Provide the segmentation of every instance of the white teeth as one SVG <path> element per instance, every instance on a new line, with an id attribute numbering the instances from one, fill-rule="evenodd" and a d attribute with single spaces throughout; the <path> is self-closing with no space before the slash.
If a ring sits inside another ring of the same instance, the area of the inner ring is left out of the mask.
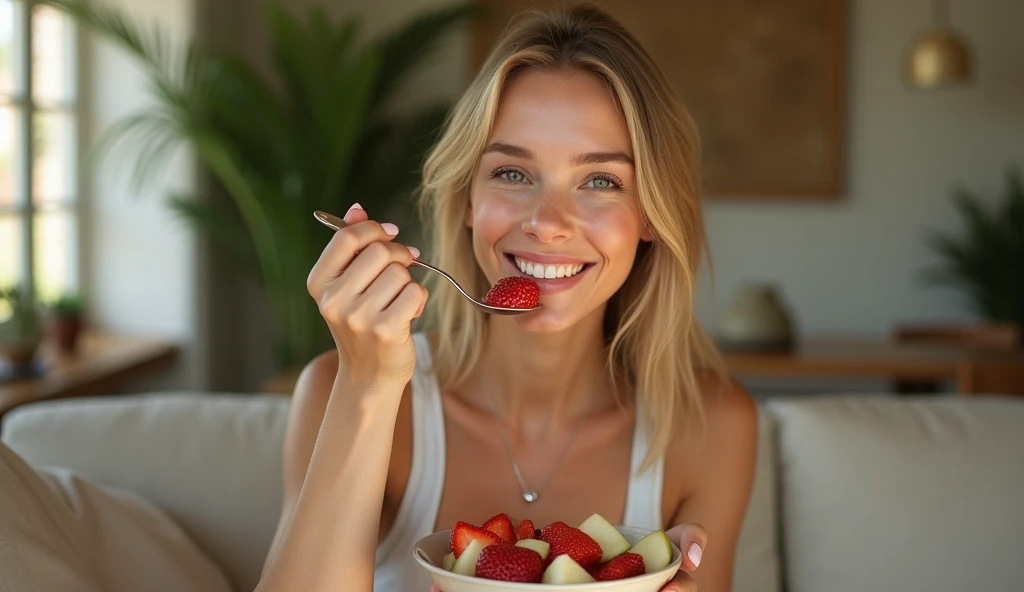
<path id="1" fill-rule="evenodd" d="M 531 262 L 515 256 L 515 262 L 517 266 L 524 274 L 540 279 L 551 279 L 567 277 L 571 277 L 583 270 L 584 264 L 580 264 L 574 267 L 566 265 L 557 266 L 553 265 L 545 265 Z"/>

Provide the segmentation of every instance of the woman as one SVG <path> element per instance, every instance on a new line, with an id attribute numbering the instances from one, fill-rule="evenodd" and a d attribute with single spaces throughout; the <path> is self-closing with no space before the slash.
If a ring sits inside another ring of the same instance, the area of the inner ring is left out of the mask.
<path id="1" fill-rule="evenodd" d="M 306 367 L 296 388 L 284 452 L 284 509 L 260 588 L 267 590 L 425 591 L 430 584 L 410 558 L 414 541 L 461 520 L 478 524 L 501 511 L 541 526 L 557 520 L 576 525 L 596 511 L 614 523 L 667 530 L 684 551 L 683 568 L 665 591 L 725 592 L 730 589 L 734 550 L 751 486 L 756 442 L 756 410 L 747 394 L 719 374 L 714 350 L 693 320 L 692 300 L 705 235 L 699 207 L 699 147 L 694 126 L 647 55 L 620 25 L 595 8 L 581 7 L 560 13 L 533 16 L 507 31 L 458 105 L 424 167 L 423 203 L 432 227 L 432 260 L 480 296 L 501 277 L 532 275 L 540 286 L 542 310 L 517 317 L 485 316 L 444 283 L 437 283 L 429 300 L 438 329 L 430 336 L 410 330 L 428 302 L 427 293 L 406 270 L 419 251 L 398 243 L 398 227 L 377 221 L 355 204 L 309 275 L 308 283 L 338 346 Z"/>

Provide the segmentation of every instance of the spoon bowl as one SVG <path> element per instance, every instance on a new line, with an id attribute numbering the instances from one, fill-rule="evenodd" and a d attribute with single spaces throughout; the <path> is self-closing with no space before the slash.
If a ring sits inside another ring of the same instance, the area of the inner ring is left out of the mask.
<path id="1" fill-rule="evenodd" d="M 430 270 L 439 274 L 452 284 L 463 296 L 478 308 L 488 313 L 498 315 L 511 316 L 529 313 L 540 309 L 542 307 L 524 308 L 513 308 L 494 306 L 490 305 L 475 298 L 464 290 L 456 280 L 443 270 L 414 258 L 413 264 Z M 329 213 L 317 210 L 313 214 L 317 220 L 329 228 L 338 231 L 348 225 L 343 219 Z"/>

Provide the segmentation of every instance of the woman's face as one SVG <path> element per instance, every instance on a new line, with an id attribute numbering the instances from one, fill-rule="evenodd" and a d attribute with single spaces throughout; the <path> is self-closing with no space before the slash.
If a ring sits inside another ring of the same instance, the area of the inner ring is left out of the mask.
<path id="1" fill-rule="evenodd" d="M 581 71 L 549 71 L 527 70 L 517 75 L 506 85 L 491 133 L 471 186 L 471 206 L 465 223 L 473 229 L 474 254 L 491 283 L 505 276 L 531 276 L 540 285 L 542 311 L 515 317 L 526 329 L 558 332 L 600 309 L 623 284 L 633 265 L 639 241 L 647 240 L 637 199 L 633 152 L 627 126 L 608 86 L 595 75 Z"/>

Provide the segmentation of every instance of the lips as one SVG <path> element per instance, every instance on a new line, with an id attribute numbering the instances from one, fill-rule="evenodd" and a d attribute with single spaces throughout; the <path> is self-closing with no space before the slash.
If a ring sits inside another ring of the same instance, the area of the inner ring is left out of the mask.
<path id="1" fill-rule="evenodd" d="M 594 264 L 578 259 L 547 255 L 506 253 L 506 258 L 513 269 L 521 276 L 533 278 L 539 287 L 542 296 L 553 294 L 566 290 L 576 285 Z"/>

